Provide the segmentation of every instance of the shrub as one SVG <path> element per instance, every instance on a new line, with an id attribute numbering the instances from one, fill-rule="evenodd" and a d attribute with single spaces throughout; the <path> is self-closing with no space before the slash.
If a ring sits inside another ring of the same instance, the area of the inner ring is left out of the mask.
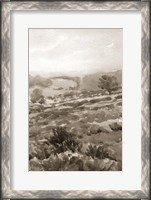
<path id="1" fill-rule="evenodd" d="M 74 95 L 74 91 L 69 91 L 71 92 L 67 92 L 62 95 L 66 98 L 67 97 L 72 97 Z"/>
<path id="2" fill-rule="evenodd" d="M 78 135 L 78 138 L 81 139 L 83 138 L 83 135 Z"/>
<path id="3" fill-rule="evenodd" d="M 90 144 L 86 152 L 86 155 L 89 156 L 90 156 L 94 159 L 95 158 L 104 159 L 109 157 L 108 152 L 104 144 L 102 142 L 102 145 L 98 145 L 100 146 Z"/>
<path id="4" fill-rule="evenodd" d="M 93 134 L 97 134 L 99 132 L 100 128 L 100 126 L 96 124 L 92 124 L 90 128 L 90 133 Z"/>
<path id="5" fill-rule="evenodd" d="M 73 108 L 76 108 L 83 105 L 83 101 L 79 102 L 75 102 L 73 106 L 75 107 Z"/>
<path id="6" fill-rule="evenodd" d="M 109 92 L 110 95 L 112 92 L 112 91 L 116 91 L 118 88 L 119 84 L 116 77 L 114 76 L 102 75 L 99 79 L 98 87 L 102 89 L 104 89 Z"/>
<path id="7" fill-rule="evenodd" d="M 115 105 L 119 106 L 122 106 L 122 102 L 119 102 Z"/>
<path id="8" fill-rule="evenodd" d="M 51 136 L 49 142 L 55 146 L 56 150 L 55 149 L 54 153 L 59 153 L 64 152 L 68 150 L 72 150 L 70 151 L 74 152 L 78 150 L 80 145 L 79 145 L 78 141 L 75 140 L 74 135 L 73 135 L 65 130 L 63 127 L 58 127 L 53 129 L 53 136 Z"/>
<path id="9" fill-rule="evenodd" d="M 83 163 L 79 156 L 80 155 L 73 156 L 75 155 L 71 155 L 71 157 L 69 157 L 69 156 L 65 154 L 66 152 L 65 153 L 61 153 L 56 156 L 52 155 L 47 159 L 44 160 L 42 164 L 43 167 L 45 171 L 80 171 L 78 170 L 82 171 L 83 169 Z"/>
<path id="10" fill-rule="evenodd" d="M 121 99 L 122 97 L 122 95 L 118 95 L 114 98 L 117 99 Z"/>
<path id="11" fill-rule="evenodd" d="M 100 99 L 93 99 L 88 102 L 92 103 L 95 103 L 100 102 Z"/>
<path id="12" fill-rule="evenodd" d="M 91 108 L 91 110 L 97 110 L 95 111 L 99 110 L 99 107 L 95 106 L 96 107 Z"/>
<path id="13" fill-rule="evenodd" d="M 61 168 L 61 164 L 62 166 L 63 161 L 56 156 L 52 155 L 49 155 L 51 156 L 47 159 L 43 160 L 42 167 L 43 165 L 44 171 L 59 171 Z"/>
<path id="14" fill-rule="evenodd" d="M 41 162 L 38 158 L 35 157 L 33 158 L 29 161 L 29 171 L 43 171 L 44 170 Z"/>
<path id="15" fill-rule="evenodd" d="M 43 104 L 46 102 L 45 98 L 42 96 L 38 101 L 38 103 Z"/>
<path id="16" fill-rule="evenodd" d="M 49 123 L 49 121 L 45 121 L 41 124 L 46 125 L 50 124 Z"/>
<path id="17" fill-rule="evenodd" d="M 33 137 L 39 135 L 40 133 L 40 127 L 35 125 L 35 126 L 30 127 L 29 132 L 29 136 Z"/>
<path id="18" fill-rule="evenodd" d="M 48 157 L 49 157 L 50 153 L 49 154 L 48 156 L 48 146 L 47 148 L 46 144 L 41 144 L 37 143 L 35 144 L 30 144 L 29 147 L 29 159 L 31 159 L 35 157 L 39 159 L 40 160 L 42 160 Z"/>
<path id="19" fill-rule="evenodd" d="M 89 132 L 86 133 L 88 134 L 86 135 L 91 136 L 91 133 Z"/>
<path id="20" fill-rule="evenodd" d="M 109 101 L 113 99 L 110 97 L 105 97 L 99 100 L 102 101 Z"/>

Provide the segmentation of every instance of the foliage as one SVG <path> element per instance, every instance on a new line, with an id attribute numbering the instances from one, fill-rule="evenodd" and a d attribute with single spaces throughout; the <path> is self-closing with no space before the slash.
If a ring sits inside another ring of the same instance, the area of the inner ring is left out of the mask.
<path id="1" fill-rule="evenodd" d="M 77 151 L 80 147 L 79 142 L 75 140 L 74 135 L 68 132 L 63 128 L 62 127 L 58 127 L 53 129 L 53 133 L 54 135 L 50 137 L 49 142 L 54 145 L 56 149 L 55 152 L 55 153 L 59 153 L 64 152 L 68 150 L 71 150 L 73 152 Z"/>
<path id="2" fill-rule="evenodd" d="M 73 91 L 67 91 L 69 92 L 66 92 L 62 95 L 66 98 L 67 97 L 74 97 L 72 96 L 76 93 Z"/>
<path id="3" fill-rule="evenodd" d="M 43 95 L 38 101 L 38 103 L 43 104 L 45 103 L 45 99 Z"/>
<path id="4" fill-rule="evenodd" d="M 45 103 L 45 99 L 42 93 L 42 90 L 41 90 L 37 88 L 35 89 L 34 89 L 31 95 L 31 102 L 34 103 L 39 102 L 41 104 Z"/>
<path id="5" fill-rule="evenodd" d="M 108 91 L 109 93 L 110 94 L 117 89 L 118 89 L 118 85 L 119 85 L 116 77 L 114 76 L 102 75 L 99 79 L 98 87 L 102 89 L 104 89 Z"/>
<path id="6" fill-rule="evenodd" d="M 122 95 L 120 95 L 122 94 L 118 95 L 114 98 L 117 99 L 122 99 Z"/>
<path id="7" fill-rule="evenodd" d="M 90 171 L 88 170 L 95 171 L 102 171 L 117 170 L 115 171 L 121 170 L 121 167 L 117 161 L 106 159 L 108 160 L 102 159 L 103 160 L 99 159 L 94 158 L 94 159 L 84 155 L 79 154 L 73 155 L 75 154 L 69 151 L 66 151 L 66 152 L 55 155 L 51 154 L 49 158 L 43 160 L 43 161 L 34 158 L 30 160 L 30 162 L 31 170 L 58 171 Z"/>
<path id="8" fill-rule="evenodd" d="M 40 134 L 40 130 L 39 126 L 36 125 L 29 128 L 29 136 L 34 137 Z"/>
<path id="9" fill-rule="evenodd" d="M 102 145 L 98 145 L 100 146 L 90 144 L 86 152 L 86 155 L 89 156 L 90 156 L 94 159 L 95 158 L 104 159 L 109 157 L 107 149 L 106 149 L 104 144 L 102 142 Z"/>

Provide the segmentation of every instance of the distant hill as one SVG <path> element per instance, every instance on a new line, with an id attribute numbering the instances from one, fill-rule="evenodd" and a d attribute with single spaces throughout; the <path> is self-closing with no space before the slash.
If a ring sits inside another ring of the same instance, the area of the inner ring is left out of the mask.
<path id="1" fill-rule="evenodd" d="M 82 81 L 81 82 L 81 89 L 90 90 L 98 90 L 98 86 L 99 78 L 103 75 L 115 76 L 116 77 L 119 84 L 120 86 L 122 83 L 122 71 L 120 70 L 117 71 L 105 73 L 101 73 L 103 72 L 99 73 L 91 74 L 83 77 Z"/>
<path id="2" fill-rule="evenodd" d="M 33 76 L 29 75 L 29 88 L 40 87 L 46 88 L 50 87 L 53 88 L 53 86 L 61 87 L 65 89 L 69 88 L 69 91 L 71 87 L 73 90 L 71 83 L 75 83 L 74 90 L 91 90 L 93 91 L 98 90 L 98 86 L 99 78 L 103 75 L 115 76 L 116 77 L 119 84 L 120 86 L 122 83 L 122 72 L 123 71 L 119 70 L 118 71 L 102 73 L 102 72 L 92 74 L 84 76 L 84 77 L 73 77 L 63 75 L 57 76 L 51 77 L 53 76 L 47 77 L 45 77 L 37 75 L 38 76 Z M 66 85 L 66 86 L 64 85 L 65 83 Z"/>
<path id="3" fill-rule="evenodd" d="M 49 78 L 45 78 L 41 76 L 38 75 L 34 77 L 30 75 L 29 76 L 29 86 L 30 88 L 36 86 L 44 87 L 48 87 L 52 85 L 52 80 Z"/>

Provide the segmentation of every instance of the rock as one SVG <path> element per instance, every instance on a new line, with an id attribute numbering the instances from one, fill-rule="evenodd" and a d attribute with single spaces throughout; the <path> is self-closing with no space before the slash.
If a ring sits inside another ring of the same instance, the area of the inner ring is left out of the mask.
<path id="1" fill-rule="evenodd" d="M 45 158 L 45 154 L 44 150 L 48 148 L 48 145 L 45 143 L 38 143 L 36 144 L 33 143 L 29 144 L 29 155 L 31 156 L 29 156 L 31 160 L 34 156 L 35 157 L 41 160 Z"/>
<path id="2" fill-rule="evenodd" d="M 81 150 L 80 148 L 81 153 L 85 154 L 85 153 L 89 147 L 90 143 L 83 143 Z"/>
<path id="3" fill-rule="evenodd" d="M 46 138 L 39 140 L 38 139 L 38 143 L 41 144 L 45 144 L 49 145 L 48 139 L 44 139 Z"/>
<path id="4" fill-rule="evenodd" d="M 122 123 L 118 122 L 120 123 L 114 122 L 109 125 L 111 129 L 111 130 L 115 131 L 122 130 Z"/>
<path id="5" fill-rule="evenodd" d="M 37 152 L 37 150 L 36 145 L 31 143 L 30 145 L 29 143 L 29 151 L 30 157 L 32 157 L 36 156 Z"/>
<path id="6" fill-rule="evenodd" d="M 88 159 L 90 160 L 87 159 L 84 163 L 84 170 L 87 171 L 91 171 L 89 170 L 94 171 L 99 170 L 97 163 L 97 161 L 93 159 Z"/>
<path id="7" fill-rule="evenodd" d="M 113 162 L 112 166 L 110 166 L 110 170 L 113 171 L 121 171 L 122 169 L 122 167 L 121 162 Z"/>
<path id="8" fill-rule="evenodd" d="M 68 164 L 67 168 L 64 169 L 67 171 L 79 171 L 79 165 L 74 163 L 69 165 Z"/>
<path id="9" fill-rule="evenodd" d="M 38 159 L 35 157 L 29 161 L 29 167 L 30 165 L 29 170 L 30 171 L 43 171 L 43 169 L 42 162 Z"/>
<path id="10" fill-rule="evenodd" d="M 110 122 L 106 121 L 100 123 L 96 122 L 92 122 L 94 123 L 91 125 L 90 131 L 93 135 L 94 134 L 101 132 L 105 132 L 108 133 L 112 132 L 112 131 L 109 125 Z"/>
<path id="11" fill-rule="evenodd" d="M 122 142 L 118 143 L 115 143 L 117 144 L 110 146 L 107 148 L 109 155 L 109 157 L 115 160 L 120 161 L 122 160 Z"/>
<path id="12" fill-rule="evenodd" d="M 121 170 L 117 161 L 111 160 L 107 158 L 106 159 L 100 160 L 100 165 L 99 166 L 101 171 L 117 171 Z"/>
<path id="13" fill-rule="evenodd" d="M 97 134 L 100 128 L 100 126 L 96 124 L 92 124 L 92 126 L 90 128 L 90 133 L 95 134 Z"/>
<path id="14" fill-rule="evenodd" d="M 111 131 L 110 127 L 107 125 L 105 126 L 100 126 L 99 131 L 100 132 L 110 133 Z"/>
<path id="15" fill-rule="evenodd" d="M 111 147 L 109 146 L 107 149 L 110 159 L 111 157 L 113 160 L 117 160 L 116 155 L 116 154 L 115 150 Z"/>
<path id="16" fill-rule="evenodd" d="M 60 169 L 61 159 L 56 156 L 52 155 L 50 155 L 50 157 L 46 159 L 42 160 L 42 164 L 44 169 L 44 171 L 58 171 Z"/>

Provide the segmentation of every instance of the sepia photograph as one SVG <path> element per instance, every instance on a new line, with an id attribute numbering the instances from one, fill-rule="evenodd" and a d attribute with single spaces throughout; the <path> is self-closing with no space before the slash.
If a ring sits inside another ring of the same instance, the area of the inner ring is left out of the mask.
<path id="1" fill-rule="evenodd" d="M 122 78 L 123 56 L 123 30 L 114 28 L 82 29 L 46 29 L 30 28 L 28 31 L 29 73 L 29 171 L 122 171 Z"/>

